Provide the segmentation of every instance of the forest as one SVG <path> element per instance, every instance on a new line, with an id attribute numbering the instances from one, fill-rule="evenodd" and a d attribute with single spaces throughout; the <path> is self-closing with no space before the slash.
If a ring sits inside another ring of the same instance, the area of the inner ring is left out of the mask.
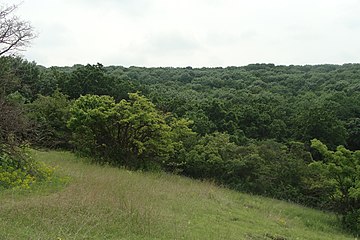
<path id="1" fill-rule="evenodd" d="M 26 153 L 26 148 L 64 149 L 73 151 L 84 156 L 90 156 L 98 163 L 125 167 L 131 170 L 164 171 L 197 179 L 208 180 L 235 190 L 289 201 L 339 214 L 344 227 L 355 234 L 360 232 L 360 64 L 286 66 L 270 64 L 253 64 L 241 67 L 211 68 L 153 68 L 92 65 L 75 65 L 71 67 L 44 67 L 15 56 L 1 56 L 0 61 L 0 188 L 29 187 L 32 182 L 46 180 L 51 176 L 51 169 L 31 159 Z"/>

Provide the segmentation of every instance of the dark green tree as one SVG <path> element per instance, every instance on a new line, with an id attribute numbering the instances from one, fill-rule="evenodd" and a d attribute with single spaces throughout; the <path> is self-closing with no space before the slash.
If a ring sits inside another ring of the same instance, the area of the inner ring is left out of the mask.
<path id="1" fill-rule="evenodd" d="M 32 143 L 41 146 L 51 148 L 70 148 L 69 142 L 71 134 L 69 129 L 66 126 L 69 116 L 70 101 L 68 100 L 67 96 L 63 94 L 57 90 L 50 96 L 45 96 L 39 95 L 37 99 L 33 102 L 31 104 L 27 104 L 27 115 L 33 126 L 31 132 L 30 139 Z"/>

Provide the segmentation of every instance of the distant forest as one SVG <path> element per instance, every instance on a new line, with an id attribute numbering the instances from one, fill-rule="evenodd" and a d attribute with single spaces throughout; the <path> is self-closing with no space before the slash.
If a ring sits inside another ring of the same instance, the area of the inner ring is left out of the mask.
<path id="1" fill-rule="evenodd" d="M 10 87 L 6 91 L 19 93 L 26 103 L 33 102 L 39 95 L 50 96 L 57 90 L 66 95 L 72 100 L 87 94 L 110 95 L 117 101 L 128 98 L 128 92 L 138 92 L 147 97 L 160 110 L 165 113 L 171 113 L 175 116 L 192 120 L 191 129 L 201 135 L 222 132 L 229 134 L 232 141 L 238 144 L 245 144 L 255 140 L 273 139 L 279 142 L 299 141 L 307 144 L 315 137 L 333 149 L 340 144 L 352 150 L 360 149 L 360 64 L 301 66 L 276 66 L 272 64 L 253 64 L 242 67 L 212 68 L 157 68 L 125 67 L 94 65 L 75 65 L 71 67 L 55 67 L 45 68 L 20 59 L 11 59 L 11 65 L 15 70 L 14 74 L 21 80 L 18 85 Z"/>
<path id="2" fill-rule="evenodd" d="M 211 68 L 153 68 L 92 65 L 75 65 L 71 67 L 44 67 L 20 58 L 10 57 L 0 57 L 1 107 L 10 113 L 0 121 L 0 125 L 8 126 L 2 133 L 2 146 L 12 146 L 8 137 L 10 133 L 20 142 L 25 140 L 35 147 L 70 149 L 84 155 L 91 156 L 99 162 L 125 166 L 131 169 L 163 170 L 201 179 L 208 179 L 237 190 L 288 200 L 319 208 L 332 210 L 342 215 L 345 226 L 355 232 L 359 232 L 360 200 L 360 156 L 359 152 L 360 146 L 360 64 L 300 66 L 279 66 L 272 64 L 253 64 L 241 67 Z"/>

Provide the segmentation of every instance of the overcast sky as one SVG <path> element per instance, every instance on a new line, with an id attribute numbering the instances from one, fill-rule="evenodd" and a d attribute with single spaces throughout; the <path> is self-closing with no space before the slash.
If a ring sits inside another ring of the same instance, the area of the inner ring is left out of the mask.
<path id="1" fill-rule="evenodd" d="M 105 65 L 140 66 L 206 67 L 223 66 L 240 66 L 252 63 L 299 64 L 311 64 L 360 62 L 360 0 L 184 0 L 24 0 L 16 14 L 25 20 L 29 20 L 39 35 L 33 42 L 32 46 L 23 54 L 27 59 L 46 66 L 70 66 L 74 64 L 101 63 Z M 0 3 L 16 3 L 16 1 L 0 0 Z"/>

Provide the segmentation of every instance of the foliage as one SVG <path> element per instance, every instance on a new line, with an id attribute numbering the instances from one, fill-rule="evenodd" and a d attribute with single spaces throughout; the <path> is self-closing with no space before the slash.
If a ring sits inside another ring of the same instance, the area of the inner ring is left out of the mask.
<path id="1" fill-rule="evenodd" d="M 238 190 L 250 192 L 303 203 L 314 206 L 317 203 L 312 200 L 312 195 L 308 194 L 307 180 L 311 177 L 311 173 L 306 166 L 312 158 L 301 143 L 293 142 L 287 146 L 270 140 L 267 141 L 255 142 L 247 146 L 239 146 L 230 140 L 230 135 L 223 133 L 215 133 L 201 138 L 190 148 L 178 155 L 178 162 L 182 163 L 179 167 L 178 171 L 188 176 L 203 179 L 211 179 L 217 182 Z"/>
<path id="2" fill-rule="evenodd" d="M 360 117 L 356 118 L 351 118 L 347 120 L 346 126 L 348 130 L 348 138 L 347 145 L 350 150 L 359 150 L 360 148 Z"/>
<path id="3" fill-rule="evenodd" d="M 29 188 L 31 184 L 37 181 L 47 180 L 51 177 L 52 170 L 37 162 L 28 155 L 24 151 L 20 146 L 24 140 L 24 136 L 28 129 L 28 124 L 21 107 L 15 97 L 7 99 L 2 99 L 0 95 L 0 176 L 0 189 L 13 188 Z"/>
<path id="4" fill-rule="evenodd" d="M 315 149 L 322 155 L 323 159 L 315 162 L 311 163 L 311 167 L 316 168 L 319 174 L 323 174 L 325 178 L 323 184 L 332 186 L 333 191 L 329 193 L 328 197 L 330 198 L 333 207 L 335 211 L 343 215 L 343 221 L 346 226 L 351 229 L 357 234 L 360 234 L 360 158 L 360 151 L 353 152 L 347 149 L 343 146 L 338 146 L 336 151 L 330 151 L 323 143 L 316 139 L 311 140 L 311 146 Z"/>
<path id="5" fill-rule="evenodd" d="M 10 154 L 16 151 L 16 148 L 22 141 L 28 125 L 27 121 L 23 114 L 22 106 L 15 101 L 11 101 L 5 98 L 0 94 L 0 114 L 1 112 L 0 119 L 0 152 L 2 151 L 6 152 Z"/>
<path id="6" fill-rule="evenodd" d="M 41 75 L 40 68 L 33 62 L 29 62 L 19 57 L 0 57 L 0 81 L 1 87 L 0 92 L 5 96 L 14 92 L 18 92 L 25 98 L 26 102 L 31 101 L 35 99 L 39 90 Z"/>
<path id="7" fill-rule="evenodd" d="M 162 163 L 162 167 L 167 171 L 178 173 L 182 173 L 183 169 L 186 164 L 186 156 L 187 152 L 191 150 L 196 142 L 197 142 L 197 138 L 196 134 L 189 126 L 194 123 L 190 120 L 184 119 L 178 119 L 172 116 L 168 116 L 166 119 L 167 123 L 171 129 L 170 135 L 171 143 L 173 146 L 173 151 L 170 155 L 169 158 L 165 159 Z"/>
<path id="8" fill-rule="evenodd" d="M 200 139 L 192 149 L 185 154 L 184 159 L 186 162 L 184 172 L 184 174 L 197 178 L 220 180 L 223 178 L 226 172 L 226 168 L 227 162 L 231 161 L 235 162 L 239 160 L 238 151 L 238 147 L 233 143 L 229 141 L 229 135 L 222 133 L 215 133 L 210 135 L 206 135 Z"/>
<path id="9" fill-rule="evenodd" d="M 39 95 L 37 99 L 30 104 L 27 104 L 27 115 L 29 119 L 33 122 L 33 129 L 31 133 L 30 139 L 33 144 L 40 146 L 51 148 L 69 148 L 69 142 L 71 134 L 69 130 L 66 126 L 66 123 L 69 117 L 70 102 L 65 95 L 58 91 L 56 91 L 50 96 L 45 96 Z"/>
<path id="10" fill-rule="evenodd" d="M 16 154 L 11 154 L 1 151 L 0 152 L 0 189 L 15 188 L 29 188 L 34 182 L 43 181 L 49 180 L 53 174 L 53 170 L 42 163 L 40 163 L 33 159 L 30 155 L 25 152 L 27 151 L 23 149 L 17 151 Z"/>
<path id="11" fill-rule="evenodd" d="M 328 99 L 324 99 L 320 98 L 315 100 L 312 96 L 306 95 L 308 96 L 304 96 L 297 109 L 297 113 L 294 119 L 295 126 L 294 133 L 297 139 L 301 139 L 303 142 L 307 142 L 314 138 L 319 139 L 329 145 L 332 149 L 339 145 L 344 145 L 346 141 L 346 135 L 347 135 L 345 127 L 343 123 L 340 119 L 337 119 L 335 110 L 337 106 L 336 102 L 329 101 Z"/>
<path id="12" fill-rule="evenodd" d="M 0 5 L 0 189 L 15 187 L 27 188 L 35 181 L 47 179 L 51 174 L 51 170 L 39 164 L 23 152 L 20 147 L 28 130 L 27 122 L 22 109 L 22 104 L 27 100 L 32 100 L 36 93 L 34 90 L 39 72 L 36 64 L 24 61 L 20 58 L 8 57 L 4 57 L 4 55 L 14 54 L 28 46 L 30 42 L 35 36 L 33 29 L 29 22 L 22 20 L 13 14 L 19 5 Z"/>
<path id="13" fill-rule="evenodd" d="M 251 171 L 248 170 L 244 173 L 249 173 L 246 179 L 246 186 L 248 191 L 277 198 L 297 202 L 301 202 L 305 204 L 312 205 L 308 198 L 312 196 L 305 196 L 306 188 L 307 190 L 306 179 L 310 174 L 306 167 L 311 158 L 310 154 L 305 149 L 303 144 L 298 142 L 291 142 L 286 145 L 270 140 L 262 141 L 242 148 L 242 156 L 245 160 L 246 165 Z"/>
<path id="14" fill-rule="evenodd" d="M 231 135 L 231 139 L 238 144 L 245 144 L 252 139 L 260 140 L 275 139 L 279 142 L 286 143 L 293 140 L 307 142 L 311 139 L 318 138 L 333 149 L 340 143 L 354 150 L 358 148 L 356 140 L 356 120 L 360 113 L 360 97 L 358 83 L 360 72 L 359 64 L 303 66 L 277 66 L 270 64 L 256 64 L 243 67 L 211 68 L 146 68 L 132 67 L 128 68 L 112 66 L 105 67 L 100 64 L 92 65 L 76 65 L 69 67 L 33 68 L 30 63 L 23 62 L 22 64 L 13 64 L 13 66 L 22 66 L 15 76 L 23 85 L 16 89 L 27 99 L 35 99 L 37 93 L 48 95 L 52 94 L 57 87 L 72 100 L 86 94 L 107 95 L 114 97 L 116 101 L 123 99 L 129 99 L 127 93 L 141 90 L 162 112 L 170 112 L 175 116 L 181 118 L 188 118 L 194 122 L 191 126 L 192 130 L 202 135 L 218 132 L 225 132 Z"/>
<path id="15" fill-rule="evenodd" d="M 61 90 L 72 99 L 76 99 L 82 95 L 90 94 L 99 95 L 109 95 L 113 96 L 116 100 L 120 100 L 126 98 L 128 93 L 134 91 L 133 87 L 126 79 L 122 79 L 112 75 L 107 74 L 103 66 L 99 63 L 95 65 L 77 66 L 73 71 L 68 74 L 62 74 L 58 69 L 54 68 L 52 73 L 53 78 L 57 79 L 58 85 Z"/>
<path id="16" fill-rule="evenodd" d="M 0 86 L 1 86 L 0 90 L 0 94 L 4 97 L 9 94 L 16 91 L 18 86 L 19 86 L 20 82 L 19 78 L 16 77 L 13 70 L 10 59 L 12 59 L 8 57 L 0 57 Z"/>
<path id="17" fill-rule="evenodd" d="M 125 164 L 129 166 L 137 168 L 144 164 L 148 164 L 152 162 L 158 162 L 162 159 L 166 159 L 173 150 L 173 146 L 171 140 L 171 128 L 166 124 L 164 116 L 156 110 L 154 105 L 146 98 L 135 93 L 129 94 L 129 101 L 123 100 L 117 103 L 114 99 L 108 96 L 86 95 L 81 97 L 75 101 L 70 110 L 71 115 L 67 125 L 74 131 L 74 143 L 79 150 L 87 154 L 91 154 L 104 157 L 106 161 L 114 161 L 118 164 Z"/>

